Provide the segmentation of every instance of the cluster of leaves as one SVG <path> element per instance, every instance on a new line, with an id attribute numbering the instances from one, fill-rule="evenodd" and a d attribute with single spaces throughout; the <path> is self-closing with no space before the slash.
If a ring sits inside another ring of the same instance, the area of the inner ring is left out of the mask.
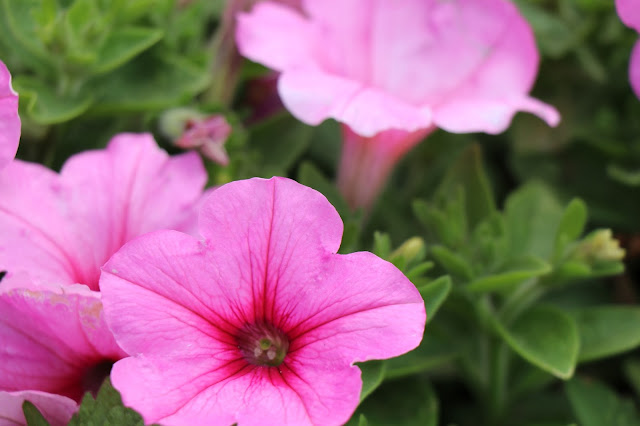
<path id="1" fill-rule="evenodd" d="M 23 122 L 23 133 L 36 137 L 50 125 L 66 122 L 80 116 L 127 113 L 147 113 L 161 110 L 185 102 L 204 89 L 210 81 L 210 56 L 202 47 L 208 20 L 214 19 L 219 4 L 215 2 L 200 2 L 184 9 L 177 8 L 175 0 L 144 0 L 132 2 L 125 0 L 30 0 L 20 1 L 2 0 L 0 4 L 0 30 L 3 36 L 0 42 L 0 55 L 14 74 L 13 86 L 20 94 L 20 111 Z"/>
<path id="2" fill-rule="evenodd" d="M 415 387 L 415 391 L 402 393 L 403 397 L 419 395 L 416 407 L 438 406 L 436 394 L 426 376 L 440 382 L 463 381 L 481 409 L 451 410 L 461 417 L 447 418 L 468 425 L 483 414 L 486 424 L 531 424 L 536 421 L 556 421 L 563 425 L 577 417 L 580 421 L 590 407 L 588 400 L 599 393 L 608 393 L 611 407 L 626 406 L 626 417 L 636 412 L 601 385 L 589 385 L 579 380 L 570 382 L 558 412 L 541 413 L 533 408 L 523 414 L 523 401 L 535 408 L 541 401 L 530 396 L 542 396 L 557 379 L 569 380 L 578 364 L 612 356 L 640 346 L 640 307 L 602 305 L 602 292 L 589 293 L 589 284 L 594 285 L 595 278 L 619 274 L 624 269 L 621 260 L 625 253 L 607 230 L 595 230 L 583 236 L 588 217 L 585 204 L 577 198 L 563 207 L 549 188 L 540 182 L 530 182 L 508 196 L 501 212 L 497 209 L 477 146 L 471 144 L 454 162 L 429 201 L 417 200 L 413 210 L 424 227 L 426 244 L 417 236 L 392 251 L 389 235 L 377 234 L 373 251 L 397 265 L 413 280 L 425 298 L 429 319 L 423 342 L 418 349 L 402 357 L 376 364 L 377 370 L 365 364 L 364 381 L 378 385 L 387 379 L 391 382 L 382 386 L 380 396 L 364 403 L 360 410 L 371 424 L 383 424 L 389 415 L 404 416 L 391 405 L 398 387 Z M 400 424 L 438 424 L 438 410 L 412 411 L 410 419 Z"/>

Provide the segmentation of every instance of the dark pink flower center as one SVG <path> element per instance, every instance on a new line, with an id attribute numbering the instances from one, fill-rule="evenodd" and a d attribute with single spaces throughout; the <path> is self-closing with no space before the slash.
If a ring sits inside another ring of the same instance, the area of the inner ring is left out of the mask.
<path id="1" fill-rule="evenodd" d="M 109 375 L 115 361 L 105 360 L 87 369 L 82 378 L 82 382 L 81 384 L 84 392 L 90 392 L 95 397 L 97 394 L 104 381 Z"/>
<path id="2" fill-rule="evenodd" d="M 268 323 L 261 322 L 259 323 L 247 325 L 238 331 L 236 338 L 238 347 L 244 358 L 251 364 L 259 366 L 279 366 L 285 359 L 289 346 L 289 341 L 285 334 L 278 328 Z"/>

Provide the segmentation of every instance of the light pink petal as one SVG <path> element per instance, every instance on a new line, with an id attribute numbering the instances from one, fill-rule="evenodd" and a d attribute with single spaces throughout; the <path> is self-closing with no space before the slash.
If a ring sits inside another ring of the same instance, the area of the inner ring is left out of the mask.
<path id="1" fill-rule="evenodd" d="M 190 153 L 172 157 L 158 147 L 150 134 L 122 134 L 113 138 L 106 150 L 87 151 L 71 157 L 62 168 L 61 179 L 64 184 L 74 189 L 69 208 L 74 218 L 75 238 L 73 246 L 73 256 L 79 260 L 84 269 L 77 281 L 88 284 L 96 290 L 100 268 L 109 257 L 126 242 L 139 235 L 157 229 L 192 229 L 193 210 L 199 201 L 207 176 L 198 154 Z"/>
<path id="2" fill-rule="evenodd" d="M 72 400 L 62 396 L 36 391 L 31 391 L 9 392 L 0 391 L 0 426 L 18 426 L 27 424 L 24 415 L 22 406 L 25 401 L 31 402 L 41 413 L 51 426 L 66 426 L 78 408 L 77 404 Z"/>
<path id="3" fill-rule="evenodd" d="M 534 98 L 526 97 L 518 99 L 511 98 L 501 99 L 491 99 L 479 97 L 475 99 L 470 98 L 452 101 L 444 104 L 434 112 L 434 121 L 441 128 L 452 133 L 483 132 L 491 134 L 499 134 L 508 128 L 513 117 L 518 111 L 524 111 L 532 113 L 542 118 L 551 126 L 556 126 L 560 120 L 560 115 L 555 108 Z"/>
<path id="4" fill-rule="evenodd" d="M 635 45 L 631 54 L 629 69 L 630 81 L 633 89 L 637 97 L 640 98 L 640 41 L 635 44 Z"/>
<path id="5" fill-rule="evenodd" d="M 22 288 L 3 282 L 0 294 L 0 368 L 0 390 L 14 391 L 28 389 L 57 393 L 78 400 L 84 393 L 88 372 L 102 362 L 113 362 L 125 356 L 114 340 L 104 321 L 99 293 L 89 290 L 86 286 L 78 285 L 57 286 L 53 285 L 28 285 Z"/>
<path id="6" fill-rule="evenodd" d="M 475 66 L 473 72 L 467 77 L 434 108 L 434 124 L 450 132 L 471 132 L 480 131 L 490 133 L 500 133 L 507 128 L 514 114 L 519 111 L 526 111 L 536 114 L 552 126 L 557 125 L 560 119 L 558 112 L 554 108 L 525 95 L 531 88 L 537 72 L 539 57 L 531 29 L 518 13 L 514 5 L 504 5 L 504 21 L 500 26 L 501 32 L 484 54 L 482 61 Z"/>
<path id="7" fill-rule="evenodd" d="M 640 32 L 640 0 L 616 0 L 616 8 L 621 20 L 628 26 Z"/>
<path id="8" fill-rule="evenodd" d="M 285 105 L 296 118 L 308 124 L 316 125 L 328 118 L 333 118 L 348 125 L 355 132 L 363 136 L 372 136 L 381 131 L 389 129 L 401 129 L 412 131 L 429 127 L 431 123 L 431 113 L 429 107 L 419 108 L 411 105 L 398 98 L 377 89 L 368 87 L 356 81 L 313 70 L 300 70 L 296 71 L 285 71 L 281 76 L 279 82 L 279 92 Z"/>
<path id="9" fill-rule="evenodd" d="M 18 95 L 13 90 L 11 86 L 11 76 L 8 70 L 2 61 L 0 61 L 0 170 L 6 166 L 15 156 L 19 142 L 21 127 L 21 123 L 18 114 Z"/>
<path id="10" fill-rule="evenodd" d="M 128 240 L 143 233 L 158 229 L 194 230 L 196 223 L 195 211 L 200 201 L 207 176 L 198 154 L 192 153 L 171 157 L 158 147 L 150 135 L 123 134 L 114 138 L 106 150 L 87 151 L 70 158 L 64 166 L 60 176 L 39 165 L 16 161 L 0 175 L 0 197 L 3 201 L 0 211 L 0 270 L 7 270 L 11 273 L 26 272 L 35 282 L 82 283 L 97 290 L 100 268 L 109 257 Z"/>
<path id="11" fill-rule="evenodd" d="M 262 63 L 276 70 L 281 70 L 299 66 L 309 66 L 314 61 L 311 49 L 312 43 L 315 37 L 314 30 L 305 18 L 293 9 L 279 4 L 267 2 L 260 2 L 254 6 L 251 13 L 241 13 L 237 15 L 236 42 L 240 53 L 254 61 Z"/>
<path id="12" fill-rule="evenodd" d="M 27 273 L 34 281 L 74 283 L 78 275 L 80 266 L 75 258 L 72 248 L 68 243 L 73 240 L 73 233 L 67 216 L 68 212 L 67 207 L 68 193 L 60 184 L 59 176 L 43 166 L 15 160 L 0 175 L 0 236 L 0 271 L 8 271 L 10 275 L 17 273 Z"/>

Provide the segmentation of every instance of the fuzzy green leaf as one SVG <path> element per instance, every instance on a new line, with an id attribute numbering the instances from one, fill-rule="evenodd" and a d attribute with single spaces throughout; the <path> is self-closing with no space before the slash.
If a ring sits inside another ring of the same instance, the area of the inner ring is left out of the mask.
<path id="1" fill-rule="evenodd" d="M 566 392 L 578 421 L 581 426 L 640 426 L 640 421 L 632 401 L 619 398 L 617 394 L 600 383 L 577 378 L 566 383 L 565 388 Z"/>
<path id="2" fill-rule="evenodd" d="M 36 407 L 30 401 L 25 401 L 22 406 L 23 411 L 27 425 L 28 426 L 50 426 L 50 424 L 44 417 Z"/>
<path id="3" fill-rule="evenodd" d="M 633 349 L 640 346 L 640 308 L 623 306 L 600 306 L 581 309 L 571 313 L 577 324 L 580 335 L 581 346 L 579 356 L 579 361 L 588 361 L 610 356 Z"/>
<path id="4" fill-rule="evenodd" d="M 496 322 L 497 330 L 511 348 L 526 360 L 544 370 L 562 379 L 568 379 L 573 375 L 577 360 L 580 342 L 577 326 L 571 317 L 558 309 L 548 306 L 536 306 L 515 319 L 514 323 L 506 325 Z"/>
<path id="5" fill-rule="evenodd" d="M 144 422 L 141 416 L 132 409 L 124 406 L 121 399 L 119 392 L 113 388 L 108 380 L 102 385 L 95 400 L 88 392 L 84 397 L 82 401 L 78 412 L 74 415 L 69 423 L 69 426 L 144 426 Z"/>

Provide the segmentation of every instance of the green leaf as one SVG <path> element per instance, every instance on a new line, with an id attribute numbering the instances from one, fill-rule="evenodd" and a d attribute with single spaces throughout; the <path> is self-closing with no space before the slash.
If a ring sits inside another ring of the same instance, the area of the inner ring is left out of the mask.
<path id="1" fill-rule="evenodd" d="M 494 213 L 496 209 L 492 191 L 486 173 L 484 169 L 480 145 L 476 144 L 472 144 L 462 151 L 456 162 L 450 167 L 437 192 L 438 194 L 450 193 L 458 187 L 464 188 L 465 198 L 466 216 L 469 223 L 469 229 L 473 229 L 476 225 L 489 216 Z"/>
<path id="2" fill-rule="evenodd" d="M 496 329 L 511 348 L 526 360 L 544 370 L 549 372 L 562 379 L 568 379 L 573 375 L 578 355 L 580 342 L 577 326 L 571 317 L 558 309 L 548 306 L 537 306 L 524 313 L 511 324 L 505 325 L 496 321 Z"/>
<path id="3" fill-rule="evenodd" d="M 89 109 L 93 101 L 93 98 L 89 91 L 84 91 L 77 96 L 61 96 L 55 92 L 53 88 L 41 81 L 30 77 L 17 76 L 13 81 L 14 88 L 20 95 L 20 107 L 29 118 L 39 124 L 47 125 L 59 123 L 67 121 L 79 116 Z"/>
<path id="4" fill-rule="evenodd" d="M 533 182 L 525 185 L 510 195 L 505 204 L 506 229 L 509 240 L 510 254 L 514 257 L 527 254 L 535 255 L 544 259 L 549 258 L 553 251 L 556 234 L 555 224 L 559 222 L 563 214 L 561 206 L 549 188 L 538 182 Z"/>
<path id="5" fill-rule="evenodd" d="M 108 36 L 97 55 L 97 60 L 92 66 L 92 71 L 97 74 L 109 72 L 127 62 L 142 52 L 148 49 L 163 38 L 163 33 L 161 30 L 141 27 L 129 27 L 119 29 L 113 32 Z"/>
<path id="6" fill-rule="evenodd" d="M 0 43 L 8 47 L 21 61 L 44 75 L 56 72 L 56 60 L 39 38 L 38 30 L 42 26 L 37 20 L 42 18 L 42 14 L 32 13 L 42 10 L 42 0 L 0 0 L 0 31 L 2 35 Z"/>
<path id="7" fill-rule="evenodd" d="M 151 49 L 110 73 L 95 79 L 92 84 L 96 89 L 96 103 L 91 111 L 97 113 L 148 112 L 161 110 L 177 106 L 190 100 L 205 88 L 211 78 L 207 64 L 196 64 L 174 55 L 155 52 Z"/>
<path id="8" fill-rule="evenodd" d="M 289 169 L 309 147 L 311 139 L 313 128 L 297 120 L 288 114 L 282 114 L 262 122 L 250 129 L 250 145 L 259 152 L 261 157 L 261 171 L 264 177 L 270 177 L 274 175 L 286 175 Z"/>
<path id="9" fill-rule="evenodd" d="M 27 426 L 50 426 L 50 424 L 44 417 L 36 407 L 32 403 L 28 401 L 24 401 L 22 407 L 26 422 L 27 422 Z"/>
<path id="10" fill-rule="evenodd" d="M 360 402 L 361 402 L 382 384 L 385 376 L 386 366 L 386 360 L 375 360 L 357 364 L 362 372 L 362 379 L 363 383 L 360 398 Z"/>
<path id="11" fill-rule="evenodd" d="M 418 289 L 425 302 L 425 306 L 427 314 L 427 322 L 431 321 L 442 304 L 443 304 L 450 292 L 452 287 L 452 283 L 449 276 L 442 276 L 435 280 Z"/>
<path id="12" fill-rule="evenodd" d="M 349 216 L 350 209 L 335 185 L 328 179 L 310 162 L 303 162 L 299 169 L 298 180 L 301 184 L 305 185 L 317 190 L 322 193 L 343 217 Z"/>
<path id="13" fill-rule="evenodd" d="M 578 421 L 581 426 L 640 426 L 640 421 L 632 401 L 620 398 L 611 390 L 605 386 L 595 381 L 576 378 L 566 383 L 565 388 L 566 392 Z"/>
<path id="14" fill-rule="evenodd" d="M 474 280 L 466 287 L 468 291 L 481 293 L 507 289 L 530 279 L 538 277 L 549 273 L 552 269 L 551 265 L 541 259 L 534 256 L 525 256 L 510 262 L 505 266 L 503 271 L 479 278 Z"/>
<path id="15" fill-rule="evenodd" d="M 428 326 L 420 346 L 412 351 L 401 356 L 387 360 L 385 379 L 393 379 L 413 375 L 422 372 L 431 370 L 455 359 L 458 355 L 458 350 L 444 339 L 431 333 Z"/>
<path id="16" fill-rule="evenodd" d="M 579 356 L 579 362 L 589 361 L 610 356 L 633 349 L 640 345 L 640 308 L 623 306 L 597 306 L 570 312 L 579 328 L 581 346 Z"/>
<path id="17" fill-rule="evenodd" d="M 557 230 L 555 245 L 556 256 L 560 256 L 568 244 L 579 237 L 583 233 L 587 220 L 587 208 L 584 202 L 579 199 L 573 199 L 565 209 Z"/>
<path id="18" fill-rule="evenodd" d="M 358 426 L 368 426 L 369 423 L 368 422 L 366 418 L 363 414 L 360 414 L 358 422 Z"/>
<path id="19" fill-rule="evenodd" d="M 144 426 L 144 422 L 141 416 L 132 409 L 124 406 L 119 393 L 113 388 L 107 379 L 101 387 L 95 400 L 88 392 L 83 398 L 78 412 L 74 415 L 69 423 L 69 426 L 84 426 L 88 425 L 97 426 Z"/>
<path id="20" fill-rule="evenodd" d="M 415 426 L 436 426 L 438 423 L 439 403 L 435 393 L 429 382 L 422 378 L 409 378 L 391 382 L 387 382 L 372 395 L 363 402 L 347 425 L 357 425 L 361 414 L 365 415 L 369 426 L 387 426 L 392 425 Z"/>
<path id="21" fill-rule="evenodd" d="M 473 278 L 473 271 L 466 259 L 443 246 L 438 245 L 430 248 L 431 253 L 434 257 L 448 272 L 465 280 L 469 280 Z"/>
<path id="22" fill-rule="evenodd" d="M 374 234 L 374 239 L 373 248 L 372 252 L 378 256 L 384 259 L 388 258 L 391 252 L 391 247 L 392 245 L 390 237 L 387 233 L 384 233 L 377 231 Z"/>
<path id="23" fill-rule="evenodd" d="M 628 380 L 636 395 L 636 397 L 640 397 L 640 361 L 635 358 L 631 358 L 633 359 L 628 359 L 624 362 L 623 367 L 624 373 Z"/>

